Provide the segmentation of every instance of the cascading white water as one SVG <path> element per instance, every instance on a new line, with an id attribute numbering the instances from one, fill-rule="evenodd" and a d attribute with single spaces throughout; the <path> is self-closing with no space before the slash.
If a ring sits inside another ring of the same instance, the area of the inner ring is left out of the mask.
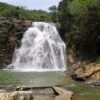
<path id="1" fill-rule="evenodd" d="M 23 38 L 21 42 L 21 47 L 18 49 L 16 49 L 14 55 L 13 54 L 12 64 L 9 65 L 8 68 L 16 70 L 25 71 L 62 71 L 66 70 L 66 46 L 64 42 L 62 40 L 55 26 L 56 25 L 52 23 L 38 22 L 34 22 L 32 26 L 25 32 Z"/>

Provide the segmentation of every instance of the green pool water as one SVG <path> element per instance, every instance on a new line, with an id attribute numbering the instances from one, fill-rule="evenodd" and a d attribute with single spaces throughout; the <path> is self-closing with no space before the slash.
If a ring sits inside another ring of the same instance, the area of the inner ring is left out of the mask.
<path id="1" fill-rule="evenodd" d="M 59 72 L 17 72 L 6 70 L 0 70 L 0 85 L 23 85 L 35 87 L 36 85 L 36 87 L 41 86 L 50 86 L 61 85 L 65 87 L 69 90 L 74 91 L 74 96 L 73 94 L 72 100 L 100 100 L 100 87 L 91 87 L 87 85 L 86 85 L 83 83 L 76 82 L 72 80 L 69 76 L 64 74 L 65 73 Z"/>
<path id="2" fill-rule="evenodd" d="M 67 81 L 66 75 L 60 72 L 19 72 L 7 70 L 0 70 L 0 85 L 23 85 L 34 86 L 32 87 L 37 86 L 51 86 L 60 85 L 64 85 L 64 82 Z"/>

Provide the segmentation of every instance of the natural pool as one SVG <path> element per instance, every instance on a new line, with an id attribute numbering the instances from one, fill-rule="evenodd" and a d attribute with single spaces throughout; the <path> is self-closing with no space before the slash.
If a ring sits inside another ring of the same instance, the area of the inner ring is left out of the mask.
<path id="1" fill-rule="evenodd" d="M 59 72 L 17 72 L 6 70 L 0 70 L 0 85 L 22 85 L 35 87 L 42 86 L 51 86 L 60 85 L 65 87 L 69 90 L 75 91 L 74 92 L 75 94 L 73 95 L 72 100 L 100 100 L 100 88 L 98 87 L 99 88 L 95 87 L 92 87 L 88 86 L 83 83 L 76 82 L 72 80 L 71 79 L 69 76 L 64 74 L 65 73 Z"/>
<path id="2" fill-rule="evenodd" d="M 66 75 L 60 72 L 21 72 L 6 70 L 0 70 L 0 85 L 23 85 L 34 86 L 32 87 L 37 86 L 51 86 L 60 85 L 64 85 L 64 81 L 65 83 L 68 79 L 67 80 Z"/>

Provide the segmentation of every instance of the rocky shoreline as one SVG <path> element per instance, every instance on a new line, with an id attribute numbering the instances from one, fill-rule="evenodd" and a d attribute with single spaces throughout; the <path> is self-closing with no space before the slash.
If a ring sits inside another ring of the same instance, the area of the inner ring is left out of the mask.
<path id="1" fill-rule="evenodd" d="M 71 98 L 73 94 L 73 92 L 69 91 L 68 90 L 63 88 L 64 87 L 51 87 L 53 86 L 45 87 L 33 87 L 19 86 L 20 87 L 16 86 L 18 87 L 12 86 L 5 86 L 7 87 L 1 86 L 0 89 L 0 100 L 34 100 L 34 99 L 36 95 L 39 96 L 41 95 L 43 99 L 43 97 L 45 98 L 42 100 L 47 100 L 47 98 L 44 97 L 46 96 L 48 96 L 48 98 L 52 96 L 53 98 L 54 96 L 55 100 L 71 100 Z M 39 100 L 41 99 L 37 99 L 35 100 Z"/>
<path id="2" fill-rule="evenodd" d="M 90 85 L 93 86 L 100 86 L 100 63 L 90 63 L 90 64 L 80 67 L 78 67 L 78 68 L 74 70 L 73 74 L 71 74 L 72 79 L 76 80 L 77 81 L 81 81 L 85 82 L 85 83 Z"/>

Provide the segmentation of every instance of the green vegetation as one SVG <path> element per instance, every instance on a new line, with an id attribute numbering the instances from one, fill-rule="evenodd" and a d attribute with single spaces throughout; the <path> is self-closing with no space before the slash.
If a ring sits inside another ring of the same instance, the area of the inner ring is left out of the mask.
<path id="1" fill-rule="evenodd" d="M 51 18 L 52 22 L 53 22 L 57 23 L 58 21 L 58 9 L 55 5 L 53 6 L 52 6 L 49 8 L 51 16 Z"/>
<path id="2" fill-rule="evenodd" d="M 34 97 L 31 95 L 29 100 L 34 100 Z M 27 99 L 26 98 L 26 100 L 27 100 Z"/>
<path id="3" fill-rule="evenodd" d="M 99 56 L 100 56 L 100 24 L 100 0 L 62 0 L 60 3 L 58 8 L 58 12 L 59 16 L 58 17 L 61 28 L 60 26 L 60 32 L 63 39 L 65 40 L 68 47 L 68 49 L 72 49 L 75 53 L 81 60 L 93 58 L 95 59 L 96 58 Z"/>
<path id="4" fill-rule="evenodd" d="M 0 17 L 10 17 L 19 19 L 24 20 L 40 21 L 50 21 L 51 20 L 51 16 L 48 12 L 40 10 L 28 10 L 22 7 L 18 7 L 4 3 L 0 3 Z"/>
<path id="5" fill-rule="evenodd" d="M 20 42 L 22 38 L 23 34 L 31 24 L 32 22 L 37 21 L 43 21 L 48 22 L 50 21 L 51 23 L 51 14 L 45 11 L 39 10 L 28 10 L 22 7 L 18 7 L 4 3 L 1 3 L 0 1 L 0 68 L 3 68 L 10 63 L 11 63 L 12 56 L 14 52 L 15 48 L 15 46 L 19 47 L 20 46 Z"/>
<path id="6" fill-rule="evenodd" d="M 66 43 L 67 45 L 68 52 L 69 54 L 70 50 L 74 52 L 77 57 L 81 60 L 90 59 L 94 60 L 100 56 L 100 18 L 100 0 L 62 0 L 59 4 L 58 9 L 55 5 L 49 8 L 49 12 L 44 11 L 40 10 L 28 10 L 22 7 L 15 7 L 15 6 L 4 3 L 0 3 L 0 17 L 14 18 L 20 20 L 40 21 L 53 22 L 57 23 L 57 24 L 59 31 L 60 34 L 62 38 Z M 6 35 L 5 33 L 4 31 L 4 35 Z M 4 42 L 6 41 L 5 39 Z M 5 30 L 5 27 L 4 28 Z M 2 29 L 1 30 L 2 32 Z"/>

